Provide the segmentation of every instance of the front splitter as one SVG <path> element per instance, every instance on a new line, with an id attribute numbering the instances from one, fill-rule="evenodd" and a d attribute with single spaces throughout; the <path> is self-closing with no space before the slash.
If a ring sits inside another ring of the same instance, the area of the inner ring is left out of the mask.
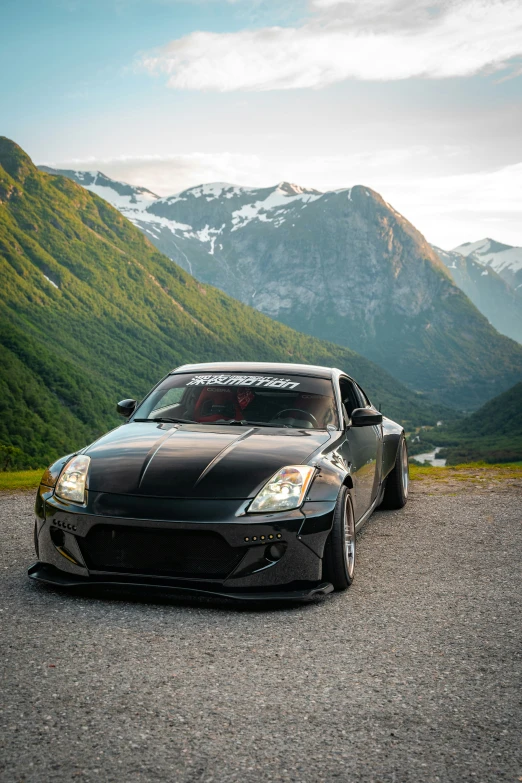
<path id="1" fill-rule="evenodd" d="M 28 569 L 28 576 L 32 579 L 57 587 L 68 588 L 127 588 L 147 591 L 172 592 L 180 595 L 208 597 L 218 597 L 242 601 L 309 601 L 326 596 L 334 590 L 333 585 L 326 582 L 309 588 L 285 591 L 264 591 L 258 590 L 254 592 L 246 591 L 237 592 L 218 589 L 201 588 L 190 586 L 183 586 L 149 580 L 138 576 L 134 579 L 113 577 L 107 578 L 96 576 L 87 578 L 68 574 L 46 563 L 37 562 Z"/>

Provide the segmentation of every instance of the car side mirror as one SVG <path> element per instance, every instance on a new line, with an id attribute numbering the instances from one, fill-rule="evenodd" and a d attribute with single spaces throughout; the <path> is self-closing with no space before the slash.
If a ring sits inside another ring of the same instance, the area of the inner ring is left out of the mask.
<path id="1" fill-rule="evenodd" d="M 119 414 L 127 418 L 130 417 L 135 410 L 137 405 L 137 401 L 133 399 L 126 399 L 117 403 L 116 409 Z"/>
<path id="2" fill-rule="evenodd" d="M 361 427 L 381 424 L 383 420 L 383 417 L 381 413 L 375 410 L 368 408 L 357 408 L 352 411 L 351 418 L 351 427 Z"/>

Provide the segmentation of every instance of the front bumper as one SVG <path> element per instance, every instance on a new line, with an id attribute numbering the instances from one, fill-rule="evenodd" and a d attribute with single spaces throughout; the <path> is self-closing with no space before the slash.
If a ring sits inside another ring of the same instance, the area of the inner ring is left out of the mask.
<path id="1" fill-rule="evenodd" d="M 108 588 L 119 589 L 136 589 L 142 591 L 169 592 L 183 596 L 215 597 L 231 599 L 239 601 L 310 601 L 327 595 L 333 591 L 333 586 L 329 583 L 321 583 L 316 586 L 302 589 L 295 588 L 290 590 L 258 590 L 228 591 L 218 588 L 206 589 L 202 587 L 176 584 L 136 577 L 129 579 L 115 576 L 111 577 L 92 576 L 88 577 L 74 576 L 67 574 L 48 564 L 37 562 L 27 570 L 30 578 L 56 587 L 84 589 Z"/>
<path id="2" fill-rule="evenodd" d="M 277 514 L 249 515 L 245 513 L 246 501 L 222 500 L 172 500 L 91 493 L 86 507 L 79 507 L 56 498 L 48 487 L 41 486 L 37 497 L 35 539 L 39 561 L 28 570 L 31 578 L 61 587 L 124 587 L 142 590 L 167 590 L 180 594 L 211 595 L 240 600 L 308 600 L 330 593 L 334 587 L 322 580 L 322 559 L 325 543 L 332 526 L 334 503 L 317 501 L 305 503 L 301 509 Z"/>

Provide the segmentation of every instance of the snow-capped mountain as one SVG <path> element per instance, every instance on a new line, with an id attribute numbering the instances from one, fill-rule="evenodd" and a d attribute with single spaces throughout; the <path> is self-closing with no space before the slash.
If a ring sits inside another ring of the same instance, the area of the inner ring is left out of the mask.
<path id="1" fill-rule="evenodd" d="M 53 174 L 59 174 L 75 181 L 79 184 L 103 198 L 121 211 L 127 210 L 134 211 L 140 211 L 159 198 L 156 194 L 143 187 L 137 187 L 111 179 L 99 171 L 58 170 L 45 166 L 39 166 L 40 170 Z"/>
<path id="2" fill-rule="evenodd" d="M 241 301 L 298 330 L 349 347 L 378 363 L 412 388 L 427 393 L 433 399 L 470 410 L 522 379 L 522 348 L 497 332 L 453 282 L 448 270 L 421 234 L 376 192 L 362 185 L 323 193 L 286 182 L 268 188 L 251 188 L 225 183 L 202 184 L 166 198 L 151 199 L 150 191 L 120 194 L 121 183 L 115 184 L 98 174 L 95 181 L 80 180 L 78 171 L 73 178 L 114 205 L 150 239 L 160 250 L 201 281 L 213 284 Z"/>
<path id="3" fill-rule="evenodd" d="M 472 254 L 475 260 L 484 266 L 490 267 L 502 277 L 513 288 L 522 291 L 522 247 L 510 246 L 489 238 L 485 238 L 475 242 L 467 242 L 453 249 L 457 252 L 467 257 Z"/>
<path id="4" fill-rule="evenodd" d="M 432 246 L 450 273 L 455 282 L 498 331 L 522 344 L 522 293 L 513 289 L 494 269 L 491 265 L 485 266 L 478 261 L 474 253 L 465 256 L 455 251 L 445 251 L 440 248 Z"/>
<path id="5" fill-rule="evenodd" d="M 218 236 L 241 229 L 254 220 L 279 226 L 286 220 L 285 214 L 291 204 L 297 207 L 302 206 L 322 196 L 319 191 L 283 182 L 272 188 L 248 188 L 225 183 L 211 183 L 197 186 L 162 199 L 144 187 L 137 187 L 113 180 L 99 171 L 84 171 L 52 168 L 45 166 L 39 166 L 43 171 L 69 178 L 108 201 L 137 226 L 144 231 L 161 250 L 175 260 L 180 252 L 178 240 L 193 240 L 202 245 L 201 251 L 213 256 Z M 191 272 L 191 262 L 182 258 L 181 265 Z M 209 202 L 213 202 L 209 209 L 204 209 Z"/>

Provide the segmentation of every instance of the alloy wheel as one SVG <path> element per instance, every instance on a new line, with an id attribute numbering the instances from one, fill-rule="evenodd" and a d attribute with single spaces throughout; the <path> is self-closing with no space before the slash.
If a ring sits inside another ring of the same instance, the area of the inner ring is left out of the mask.
<path id="1" fill-rule="evenodd" d="M 351 581 L 353 577 L 355 566 L 355 552 L 356 542 L 355 523 L 353 514 L 351 510 L 349 496 L 347 492 L 345 501 L 344 520 L 345 548 L 345 556 L 348 575 Z"/>
<path id="2" fill-rule="evenodd" d="M 409 470 L 408 455 L 407 448 L 405 443 L 403 443 L 402 448 L 402 452 L 401 456 L 402 462 L 402 482 L 403 488 L 404 498 L 407 498 L 408 494 L 409 480 Z"/>

